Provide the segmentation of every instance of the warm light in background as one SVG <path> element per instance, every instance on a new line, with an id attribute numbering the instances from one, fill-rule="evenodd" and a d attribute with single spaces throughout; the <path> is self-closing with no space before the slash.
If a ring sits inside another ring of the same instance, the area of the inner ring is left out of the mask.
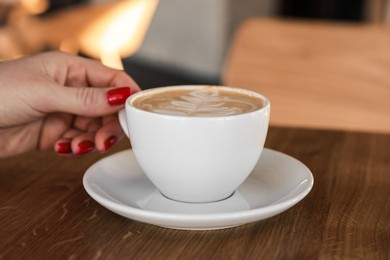
<path id="1" fill-rule="evenodd" d="M 129 56 L 135 53 L 141 45 L 153 16 L 159 0 L 132 0 L 120 3 L 111 10 L 99 18 L 86 28 L 80 36 L 80 49 L 86 54 L 96 58 L 100 58 L 103 64 L 118 69 L 123 69 L 121 57 Z"/>
<path id="2" fill-rule="evenodd" d="M 20 0 L 21 3 L 27 11 L 31 14 L 40 14 L 44 12 L 48 9 L 49 5 L 49 4 L 48 0 Z"/>

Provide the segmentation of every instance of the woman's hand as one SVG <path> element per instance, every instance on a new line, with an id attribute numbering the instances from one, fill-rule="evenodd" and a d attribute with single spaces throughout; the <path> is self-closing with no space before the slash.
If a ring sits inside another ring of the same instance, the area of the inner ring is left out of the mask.
<path id="1" fill-rule="evenodd" d="M 137 85 L 125 72 L 108 68 L 95 61 L 59 52 L 50 52 L 6 62 L 0 63 L 0 159 L 33 150 L 42 150 L 54 148 L 57 153 L 81 155 L 94 150 L 105 152 L 118 140 L 124 136 L 118 122 L 117 113 L 122 108 L 125 101 L 131 94 L 140 90 Z"/>

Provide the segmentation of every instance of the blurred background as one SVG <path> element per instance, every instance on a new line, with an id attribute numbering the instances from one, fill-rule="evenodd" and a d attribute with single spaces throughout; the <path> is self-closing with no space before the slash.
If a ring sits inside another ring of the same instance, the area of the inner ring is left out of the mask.
<path id="1" fill-rule="evenodd" d="M 390 23 L 390 0 L 215 0 L 43 0 L 0 0 L 0 60 L 7 60 L 48 50 L 59 50 L 96 59 L 111 67 L 125 69 L 144 89 L 163 85 L 180 84 L 219 84 L 223 74 L 227 55 L 237 28 L 249 17 L 266 17 L 361 24 L 361 23 L 386 25 Z"/>

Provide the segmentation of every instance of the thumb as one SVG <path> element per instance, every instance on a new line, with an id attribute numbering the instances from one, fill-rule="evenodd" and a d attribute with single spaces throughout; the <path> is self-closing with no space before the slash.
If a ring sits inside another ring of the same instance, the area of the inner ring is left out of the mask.
<path id="1" fill-rule="evenodd" d="M 127 86 L 124 87 L 108 88 L 80 87 L 65 87 L 57 88 L 59 92 L 57 96 L 58 98 L 52 107 L 55 112 L 65 112 L 82 116 L 87 116 L 96 117 L 114 113 L 120 110 L 128 97 L 132 94 L 131 88 Z"/>

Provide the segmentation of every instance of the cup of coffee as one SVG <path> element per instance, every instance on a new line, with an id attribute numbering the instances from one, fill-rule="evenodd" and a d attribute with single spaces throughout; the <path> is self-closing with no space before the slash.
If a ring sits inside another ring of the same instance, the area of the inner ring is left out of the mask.
<path id="1" fill-rule="evenodd" d="M 162 87 L 138 92 L 127 99 L 124 110 L 120 111 L 119 116 L 120 124 L 130 140 L 134 154 L 140 166 L 146 175 L 164 196 L 177 201 L 195 203 L 204 203 L 222 200 L 232 195 L 239 186 L 249 175 L 256 164 L 262 152 L 268 128 L 270 113 L 270 104 L 267 98 L 258 93 L 242 89 L 220 86 L 186 86 Z"/>

